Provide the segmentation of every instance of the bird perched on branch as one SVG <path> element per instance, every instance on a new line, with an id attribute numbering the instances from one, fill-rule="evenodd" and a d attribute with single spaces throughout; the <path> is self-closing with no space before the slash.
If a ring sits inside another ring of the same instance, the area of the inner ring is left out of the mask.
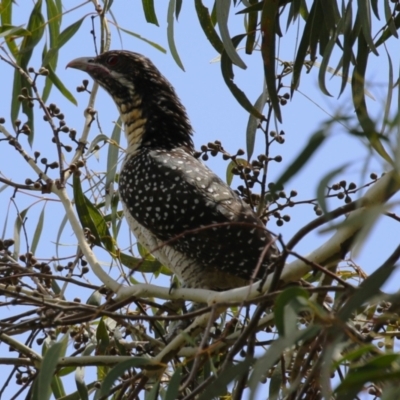
<path id="1" fill-rule="evenodd" d="M 126 157 L 119 177 L 119 192 L 126 219 L 137 240 L 163 264 L 171 269 L 186 287 L 225 290 L 245 285 L 264 276 L 271 260 L 278 252 L 271 235 L 265 230 L 265 226 L 251 208 L 222 180 L 194 156 L 195 151 L 191 136 L 193 131 L 185 110 L 171 85 L 149 59 L 139 54 L 127 51 L 109 51 L 96 57 L 78 58 L 66 65 L 86 72 L 111 95 L 117 106 L 124 124 L 127 142 Z"/>

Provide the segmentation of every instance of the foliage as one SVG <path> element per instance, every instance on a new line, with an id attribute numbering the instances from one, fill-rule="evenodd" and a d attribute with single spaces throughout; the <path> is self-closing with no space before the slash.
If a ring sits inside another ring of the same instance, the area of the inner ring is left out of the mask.
<path id="1" fill-rule="evenodd" d="M 9 352 L 2 351 L 0 364 L 12 366 L 0 389 L 0 397 L 12 387 L 14 398 L 54 399 L 171 399 L 251 398 L 286 399 L 353 399 L 366 390 L 371 398 L 392 398 L 398 382 L 400 360 L 397 352 L 399 295 L 385 293 L 383 287 L 392 274 L 400 256 L 400 246 L 390 252 L 382 247 L 384 262 L 368 277 L 349 255 L 352 250 L 359 250 L 382 214 L 400 223 L 400 218 L 385 204 L 400 189 L 399 160 L 400 116 L 397 99 L 391 104 L 399 85 L 387 45 L 397 39 L 400 22 L 400 2 L 396 0 L 323 1 L 317 0 L 215 0 L 209 9 L 199 0 L 184 5 L 182 0 L 170 0 L 166 14 L 168 48 L 176 64 L 184 70 L 176 39 L 181 33 L 175 29 L 183 7 L 193 7 L 206 41 L 218 54 L 222 79 L 249 119 L 246 132 L 247 156 L 242 149 L 231 155 L 218 140 L 202 146 L 198 154 L 204 161 L 219 154 L 227 162 L 226 179 L 229 185 L 239 179 L 238 192 L 269 226 L 275 221 L 278 231 L 291 220 L 291 214 L 306 204 L 317 214 L 301 226 L 292 226 L 291 238 L 277 236 L 282 252 L 270 277 L 249 287 L 220 293 L 166 286 L 170 271 L 151 255 L 152 250 L 125 244 L 120 231 L 126 230 L 116 188 L 120 158 L 121 121 L 117 121 L 110 136 L 101 132 L 101 114 L 96 111 L 97 85 L 84 80 L 77 90 L 87 96 L 83 129 L 72 129 L 62 111 L 68 102 L 77 104 L 76 96 L 59 76 L 59 59 L 71 39 L 85 35 L 80 26 L 92 17 L 93 38 L 102 53 L 111 47 L 112 32 L 132 36 L 165 53 L 164 47 L 118 24 L 117 2 L 90 0 L 74 7 L 62 0 L 35 0 L 22 26 L 15 22 L 20 7 L 12 0 L 3 0 L 0 5 L 1 66 L 14 74 L 12 93 L 1 93 L 10 100 L 11 120 L 0 119 L 2 161 L 0 178 L 4 226 L 0 243 L 0 305 L 6 314 L 0 321 L 0 341 L 9 346 Z M 285 133 L 282 127 L 286 117 L 283 106 L 299 97 L 301 80 L 311 69 L 318 69 L 318 89 L 328 97 L 327 76 L 340 80 L 338 96 L 350 90 L 356 120 L 349 114 L 333 116 L 307 140 L 300 141 L 297 155 L 291 163 L 284 163 L 276 152 L 293 132 Z M 284 191 L 284 187 L 299 174 L 318 153 L 338 123 L 346 127 L 345 141 L 354 138 L 364 145 L 381 166 L 380 174 L 369 172 L 367 161 L 360 174 L 360 185 L 347 179 L 349 163 L 333 167 L 321 181 L 312 181 L 317 197 L 300 200 L 298 190 Z M 367 69 L 372 55 L 387 59 L 387 86 L 381 119 L 374 120 L 368 107 Z M 263 68 L 266 87 L 254 104 L 235 78 L 235 73 L 247 68 L 239 46 Z M 294 249 L 303 238 L 323 225 L 331 237 L 306 256 Z M 159 4 L 151 0 L 142 0 L 134 9 L 143 13 L 148 23 L 159 26 Z M 293 60 L 281 60 L 279 42 L 298 29 L 297 43 L 292 43 Z M 4 173 L 10 157 L 22 162 L 25 181 L 18 178 L 17 169 Z M 33 150 L 51 137 L 51 155 L 46 157 Z M 268 175 L 272 164 L 281 162 L 282 172 L 273 183 Z M 231 34 L 232 20 L 244 21 L 243 31 L 236 35 Z M 183 299 L 203 305 L 186 313 Z M 163 287 L 147 283 L 152 276 L 164 278 Z M 49 240 L 46 231 L 54 229 L 56 215 L 63 218 Z M 263 137 L 264 150 L 260 152 L 256 144 L 256 132 Z M 179 332 L 175 322 L 184 321 L 191 325 Z M 41 55 L 41 63 L 31 68 L 33 55 Z M 104 162 L 104 172 L 98 172 L 97 157 Z M 73 22 L 67 26 L 63 20 L 72 12 Z M 98 126 L 101 133 L 93 138 L 88 135 Z M 74 373 L 75 389 L 66 384 Z M 62 99 L 57 105 L 51 99 L 60 94 Z M 27 222 L 37 218 L 35 226 Z"/>

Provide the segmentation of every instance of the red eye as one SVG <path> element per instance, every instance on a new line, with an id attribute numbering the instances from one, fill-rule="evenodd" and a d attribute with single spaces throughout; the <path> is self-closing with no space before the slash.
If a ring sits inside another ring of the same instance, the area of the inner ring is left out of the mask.
<path id="1" fill-rule="evenodd" d="M 118 62 L 118 57 L 116 56 L 109 56 L 107 59 L 107 64 L 111 66 L 115 66 Z"/>

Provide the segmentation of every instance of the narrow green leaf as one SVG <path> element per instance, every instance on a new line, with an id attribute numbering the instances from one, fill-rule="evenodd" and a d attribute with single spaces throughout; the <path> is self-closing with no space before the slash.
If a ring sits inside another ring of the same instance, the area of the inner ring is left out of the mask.
<path id="1" fill-rule="evenodd" d="M 236 12 L 236 15 L 249 13 L 261 11 L 263 8 L 264 1 L 260 1 L 260 2 L 253 4 L 240 11 Z M 250 3 L 252 3 L 251 1 Z"/>
<path id="2" fill-rule="evenodd" d="M 13 237 L 14 243 L 13 250 L 14 248 L 13 257 L 16 261 L 19 257 L 21 241 L 21 229 L 26 217 L 26 215 L 30 207 L 28 207 L 22 211 L 17 217 L 14 224 L 14 233 Z"/>
<path id="3" fill-rule="evenodd" d="M 159 26 L 155 11 L 154 4 L 154 0 L 142 0 L 142 5 L 146 20 L 149 23 L 156 24 L 154 25 Z"/>
<path id="4" fill-rule="evenodd" d="M 397 382 L 400 377 L 400 371 L 395 366 L 399 361 L 399 356 L 396 354 L 385 354 L 376 357 L 368 361 L 365 365 L 352 368 L 350 368 L 349 372 L 340 384 L 335 391 L 340 396 L 340 400 L 353 400 L 359 391 L 361 391 L 364 385 L 368 382 L 376 383 L 391 382 L 389 381 Z"/>
<path id="5" fill-rule="evenodd" d="M 79 392 L 77 391 L 67 395 L 66 394 L 63 398 L 62 396 L 62 400 L 82 400 L 82 398 Z M 98 381 L 96 379 L 95 381 L 90 383 L 86 385 L 87 390 L 88 388 L 89 393 L 93 393 L 94 392 L 97 385 L 98 385 Z"/>
<path id="6" fill-rule="evenodd" d="M 278 400 L 279 398 L 279 393 L 282 387 L 283 383 L 282 381 L 281 362 L 278 362 L 277 366 L 272 373 L 271 377 L 269 381 L 269 395 L 268 400 Z"/>
<path id="7" fill-rule="evenodd" d="M 90 295 L 86 302 L 86 304 L 98 307 L 101 305 L 102 297 L 102 296 L 99 291 L 96 290 Z"/>
<path id="8" fill-rule="evenodd" d="M 313 134 L 306 145 L 297 157 L 282 174 L 279 178 L 276 183 L 276 187 L 278 190 L 290 179 L 301 170 L 302 167 L 308 162 L 311 157 L 322 144 L 326 140 L 327 134 L 323 131 L 318 131 Z"/>
<path id="9" fill-rule="evenodd" d="M 263 356 L 258 359 L 254 365 L 253 370 L 248 383 L 251 393 L 249 400 L 256 400 L 256 391 L 259 386 L 259 383 L 262 378 L 269 369 L 274 366 L 286 349 L 291 348 L 300 341 L 304 341 L 314 337 L 321 331 L 321 327 L 317 325 L 311 325 L 306 328 L 307 329 L 291 332 L 288 336 L 282 337 L 273 342 Z"/>
<path id="10" fill-rule="evenodd" d="M 77 367 L 75 373 L 75 381 L 77 389 L 77 391 L 79 394 L 81 400 L 89 400 L 89 393 L 84 380 L 85 374 L 85 368 L 83 367 Z"/>
<path id="11" fill-rule="evenodd" d="M 103 216 L 99 211 L 85 195 L 84 197 L 85 203 L 91 219 L 95 227 L 96 231 L 96 235 L 98 235 L 105 249 L 109 251 L 110 253 L 114 254 L 116 253 L 115 244 L 111 236 L 106 222 Z"/>
<path id="12" fill-rule="evenodd" d="M 63 231 L 68 220 L 68 216 L 66 215 L 65 215 L 62 220 L 59 228 L 57 233 L 56 242 L 56 254 L 58 259 L 59 257 L 58 249 L 60 244 L 60 239 Z"/>
<path id="13" fill-rule="evenodd" d="M 267 86 L 269 99 L 273 108 L 275 115 L 279 122 L 282 122 L 282 117 L 280 108 L 280 104 L 277 92 L 276 83 L 276 69 L 275 40 L 277 17 L 279 7 L 279 3 L 275 0 L 265 0 L 261 16 L 261 26 L 262 38 L 261 51 L 264 64 L 264 75 Z"/>
<path id="14" fill-rule="evenodd" d="M 239 158 L 238 158 L 234 161 L 230 161 L 227 167 L 226 174 L 226 181 L 229 186 L 231 185 L 232 181 L 234 176 L 232 172 L 232 169 L 236 167 L 237 164 L 247 166 L 249 165 L 249 162 L 247 160 Z"/>
<path id="15" fill-rule="evenodd" d="M 23 28 L 23 25 L 18 26 L 6 25 L 2 25 L 0 28 L 0 38 L 10 36 L 14 36 L 15 40 L 15 36 L 20 37 L 30 35 L 30 32 Z"/>
<path id="16" fill-rule="evenodd" d="M 251 366 L 253 361 L 249 359 L 247 359 L 234 365 L 231 365 L 221 372 L 218 376 L 205 390 L 200 396 L 198 400 L 209 400 L 217 397 L 221 395 L 225 394 L 226 388 L 227 385 L 236 379 L 239 379 L 242 374 L 249 370 Z"/>
<path id="17" fill-rule="evenodd" d="M 176 20 L 178 20 L 180 13 L 182 8 L 183 2 L 182 0 L 176 0 L 176 5 L 175 10 Z"/>
<path id="18" fill-rule="evenodd" d="M 326 190 L 329 183 L 332 179 L 334 177 L 340 173 L 346 168 L 347 168 L 349 164 L 347 163 L 343 165 L 326 174 L 321 180 L 318 185 L 317 190 L 317 200 L 320 207 L 324 214 L 328 212 L 326 204 Z"/>
<path id="19" fill-rule="evenodd" d="M 83 227 L 89 229 L 92 235 L 94 235 L 96 245 L 100 246 L 104 245 L 104 248 L 114 255 L 116 251 L 115 247 L 104 218 L 93 204 L 83 195 L 80 179 L 79 177 L 74 175 L 73 180 L 73 189 L 75 204 L 79 219 Z"/>
<path id="20" fill-rule="evenodd" d="M 166 53 L 166 50 L 160 45 L 145 38 L 138 34 L 118 26 L 118 30 L 120 30 L 150 45 L 163 53 Z"/>
<path id="21" fill-rule="evenodd" d="M 182 367 L 178 367 L 175 371 L 170 380 L 164 400 L 175 400 L 178 398 L 179 388 L 180 382 L 182 378 Z"/>
<path id="22" fill-rule="evenodd" d="M 18 97 L 21 93 L 22 85 L 22 77 L 19 71 L 15 70 L 14 72 L 13 87 L 12 92 L 11 113 L 11 120 L 14 121 L 17 119 L 21 105 L 21 103 L 18 99 Z"/>
<path id="23" fill-rule="evenodd" d="M 64 398 L 65 394 L 66 395 L 64 387 L 61 379 L 56 375 L 54 375 L 51 382 L 51 388 L 52 394 L 53 394 L 55 399 Z"/>
<path id="24" fill-rule="evenodd" d="M 121 362 L 114 367 L 107 375 L 104 379 L 102 383 L 101 388 L 99 392 L 99 397 L 106 396 L 108 395 L 111 388 L 113 384 L 119 377 L 123 375 L 125 371 L 131 368 L 142 368 L 145 366 L 150 364 L 151 362 L 148 358 L 135 357 L 131 357 L 133 359 Z"/>
<path id="25" fill-rule="evenodd" d="M 246 54 L 252 54 L 255 44 L 257 30 L 258 20 L 258 12 L 250 12 L 248 16 L 248 23 L 246 28 L 247 32 L 247 35 L 245 49 Z M 254 3 L 258 0 L 250 0 L 250 3 Z"/>
<path id="26" fill-rule="evenodd" d="M 41 14 L 42 0 L 38 0 L 34 6 L 30 15 L 27 27 L 27 29 L 31 34 L 24 37 L 20 46 L 16 60 L 18 64 L 23 70 L 27 70 L 28 64 L 31 58 L 34 49 L 41 39 L 44 33 L 45 27 L 45 21 L 43 15 Z M 20 74 L 16 69 L 14 76 L 13 94 L 11 110 L 11 120 L 15 121 L 18 116 L 21 104 L 17 98 L 22 87 L 27 87 L 29 95 L 32 95 L 32 91 L 29 84 Z M 31 129 L 31 133 L 28 138 L 29 145 L 32 145 L 34 138 L 34 116 L 32 108 L 30 108 L 26 102 L 22 102 L 22 111 L 27 117 L 29 125 Z"/>
<path id="27" fill-rule="evenodd" d="M 155 273 L 159 272 L 165 275 L 171 276 L 172 272 L 168 268 L 164 266 L 156 259 L 152 260 L 145 260 L 138 258 L 133 257 L 127 254 L 120 252 L 119 257 L 121 263 L 132 270 L 147 273 Z"/>
<path id="28" fill-rule="evenodd" d="M 174 32 L 174 21 L 175 1 L 177 0 L 170 0 L 169 3 L 167 17 L 167 37 L 169 46 L 171 53 L 172 56 L 178 66 L 184 71 L 185 71 L 184 67 L 181 61 L 175 45 Z"/>
<path id="29" fill-rule="evenodd" d="M 344 323 L 350 318 L 353 311 L 354 311 L 380 292 L 380 289 L 394 271 L 396 266 L 392 265 L 387 265 L 385 264 L 379 268 L 371 274 L 368 278 L 363 281 L 357 290 L 349 299 L 339 311 L 337 315 Z"/>
<path id="30" fill-rule="evenodd" d="M 384 0 L 384 6 L 385 16 L 387 24 L 387 29 L 389 29 L 391 33 L 394 37 L 398 38 L 398 35 L 391 10 L 389 3 L 389 0 Z"/>
<path id="31" fill-rule="evenodd" d="M 146 393 L 145 400 L 157 400 L 159 391 L 160 383 L 159 379 L 158 381 L 152 384 L 153 385 L 151 389 Z"/>
<path id="32" fill-rule="evenodd" d="M 99 134 L 91 141 L 87 151 L 87 153 L 91 153 L 94 151 L 95 151 L 96 146 L 101 142 L 107 143 L 108 141 L 109 143 L 109 136 L 108 136 L 104 134 Z"/>
<path id="33" fill-rule="evenodd" d="M 370 4 L 370 0 L 358 0 L 358 12 L 360 16 L 360 20 L 363 21 L 361 25 L 364 39 L 367 44 L 368 44 L 369 48 L 375 55 L 379 55 L 373 42 L 371 34 L 371 17 Z"/>
<path id="34" fill-rule="evenodd" d="M 221 36 L 222 41 L 224 48 L 224 50 L 229 57 L 233 63 L 243 69 L 247 69 L 246 65 L 239 56 L 236 50 L 236 45 L 233 44 L 230 36 L 228 27 L 229 13 L 231 0 L 216 0 L 216 8 L 218 24 L 219 29 Z"/>
<path id="35" fill-rule="evenodd" d="M 69 26 L 62 31 L 59 36 L 57 42 L 57 48 L 59 49 L 67 43 L 75 34 L 79 29 L 82 23 L 85 18 L 85 16 L 80 19 Z"/>
<path id="36" fill-rule="evenodd" d="M 1 9 L 0 17 L 1 19 L 1 25 L 4 26 L 11 26 L 12 24 L 12 16 L 13 0 L 4 0 L 0 3 Z M 18 46 L 17 46 L 15 41 L 13 40 L 7 40 L 6 42 L 9 49 L 11 53 L 14 57 L 16 59 L 18 55 Z"/>
<path id="37" fill-rule="evenodd" d="M 354 44 L 352 34 L 352 21 L 353 17 L 352 8 L 352 2 L 349 2 L 347 6 L 343 17 L 344 21 L 343 26 L 343 38 L 344 36 L 343 45 L 342 70 L 342 81 L 340 90 L 339 97 L 343 92 L 349 79 L 349 75 L 350 63 L 353 57 L 352 48 Z M 355 29 L 357 29 L 357 25 L 355 23 Z"/>
<path id="38" fill-rule="evenodd" d="M 301 71 L 303 67 L 307 53 L 309 48 L 310 36 L 317 7 L 318 1 L 314 1 L 313 3 L 303 31 L 303 33 L 297 52 L 293 68 L 291 87 L 291 95 L 298 88 L 300 81 Z"/>
<path id="39" fill-rule="evenodd" d="M 65 87 L 61 80 L 58 78 L 53 69 L 50 65 L 47 66 L 49 73 L 48 77 L 65 98 L 75 105 L 77 105 L 77 101 L 76 100 L 69 90 Z"/>
<path id="40" fill-rule="evenodd" d="M 82 23 L 85 16 L 68 27 L 62 32 L 56 36 L 55 40 L 50 43 L 50 49 L 44 52 L 45 54 L 42 61 L 42 66 L 48 68 L 51 64 L 51 69 L 55 71 L 56 64 L 59 51 L 61 47 L 69 41 L 78 30 Z M 47 101 L 53 84 L 54 74 L 46 77 L 45 85 L 42 96 L 44 101 Z M 56 4 L 57 12 L 59 13 L 57 5 Z M 61 17 L 57 19 L 61 22 Z"/>
<path id="41" fill-rule="evenodd" d="M 374 13 L 377 19 L 380 20 L 379 14 L 378 1 L 379 0 L 371 0 L 371 6 Z"/>
<path id="42" fill-rule="evenodd" d="M 275 302 L 274 314 L 276 326 L 281 337 L 286 336 L 292 331 L 285 328 L 285 318 L 287 310 L 287 306 L 292 302 L 298 297 L 308 299 L 309 297 L 308 293 L 303 289 L 299 287 L 292 287 L 284 290 L 277 298 Z"/>
<path id="43" fill-rule="evenodd" d="M 106 354 L 106 351 L 110 343 L 110 340 L 107 328 L 105 323 L 103 319 L 101 319 L 98 325 L 96 332 L 97 345 L 96 354 L 100 354 L 102 355 Z"/>
<path id="44" fill-rule="evenodd" d="M 364 89 L 365 85 L 365 76 L 369 53 L 368 45 L 363 34 L 359 33 L 358 42 L 357 61 L 353 72 L 352 81 L 352 96 L 356 114 L 362 129 L 365 135 L 369 141 L 373 149 L 375 149 L 378 154 L 389 163 L 393 165 L 393 162 L 383 146 L 376 131 L 375 126 L 368 113 L 365 98 L 365 93 Z"/>
<path id="45" fill-rule="evenodd" d="M 319 70 L 318 78 L 319 86 L 322 92 L 323 93 L 328 96 L 332 96 L 327 89 L 325 81 L 326 72 L 333 49 L 337 40 L 337 32 L 341 32 L 344 24 L 344 19 L 341 19 L 336 30 L 331 36 L 326 46 L 324 51 L 322 61 Z"/>
<path id="46" fill-rule="evenodd" d="M 62 13 L 59 13 L 57 6 L 53 0 L 46 0 L 48 22 L 47 24 L 49 28 L 49 32 L 50 46 L 51 48 L 55 46 L 57 42 L 60 32 L 60 27 L 61 23 Z"/>
<path id="47" fill-rule="evenodd" d="M 119 147 L 121 135 L 121 131 L 122 121 L 120 117 L 119 117 L 114 126 L 110 142 L 108 148 L 107 163 L 105 188 L 106 192 L 106 203 L 110 204 L 111 200 L 111 196 L 113 196 L 113 183 L 114 185 L 118 165 Z"/>
<path id="48" fill-rule="evenodd" d="M 252 113 L 251 115 L 250 113 L 246 130 L 246 145 L 247 155 L 248 159 L 251 159 L 254 150 L 256 133 L 260 123 L 260 119 L 255 117 Z M 262 94 L 258 97 L 253 107 L 262 114 L 265 105 L 268 98 L 268 94 L 265 89 Z"/>
<path id="49" fill-rule="evenodd" d="M 288 17 L 286 27 L 287 31 L 288 30 L 291 23 L 296 21 L 300 13 L 301 6 L 302 0 L 295 0 L 290 3 L 289 13 L 288 11 Z"/>
<path id="50" fill-rule="evenodd" d="M 380 133 L 382 135 L 384 135 L 385 131 L 385 127 L 387 124 L 388 119 L 389 121 L 389 115 L 391 107 L 392 100 L 393 94 L 393 66 L 391 58 L 389 53 L 385 47 L 386 54 L 387 54 L 389 70 L 388 71 L 388 84 L 387 95 L 385 103 L 385 108 L 384 115 L 382 121 L 382 125 Z"/>
<path id="51" fill-rule="evenodd" d="M 53 376 L 56 369 L 57 364 L 59 360 L 65 353 L 68 342 L 68 335 L 64 335 L 64 336 L 59 342 L 55 343 L 47 350 L 41 363 L 41 367 L 37 376 L 34 383 L 33 394 L 32 400 L 46 400 L 50 399 L 52 392 L 51 385 Z"/>
<path id="52" fill-rule="evenodd" d="M 44 218 L 44 214 L 45 208 L 47 203 L 45 203 L 40 214 L 36 227 L 32 241 L 30 251 L 34 254 L 35 254 L 37 247 L 43 228 Z"/>
<path id="53" fill-rule="evenodd" d="M 387 27 L 383 32 L 376 42 L 375 45 L 377 47 L 381 45 L 393 35 L 392 31 L 390 27 Z M 400 25 L 400 13 L 398 13 L 395 17 L 393 22 L 395 26 L 396 29 L 399 29 Z"/>
<path id="54" fill-rule="evenodd" d="M 195 6 L 197 15 L 201 26 L 203 31 L 210 43 L 219 54 L 223 53 L 224 48 L 223 44 L 216 31 L 207 7 L 204 6 L 201 0 L 195 0 Z"/>
<path id="55" fill-rule="evenodd" d="M 244 92 L 238 88 L 234 81 L 234 77 L 232 61 L 224 50 L 221 56 L 221 69 L 224 80 L 233 95 L 242 107 L 250 113 L 256 117 L 260 119 L 264 119 L 262 115 L 251 103 L 248 99 Z M 240 42 L 246 35 L 241 35 L 234 37 L 232 41 L 236 47 Z"/>

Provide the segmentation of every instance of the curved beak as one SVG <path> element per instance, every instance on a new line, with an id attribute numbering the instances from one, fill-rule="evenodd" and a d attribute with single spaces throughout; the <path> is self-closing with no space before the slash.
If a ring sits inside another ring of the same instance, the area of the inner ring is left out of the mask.
<path id="1" fill-rule="evenodd" d="M 72 68 L 80 70 L 87 72 L 93 60 L 93 58 L 89 57 L 79 57 L 81 58 L 77 58 L 71 61 L 67 64 L 66 68 Z"/>

